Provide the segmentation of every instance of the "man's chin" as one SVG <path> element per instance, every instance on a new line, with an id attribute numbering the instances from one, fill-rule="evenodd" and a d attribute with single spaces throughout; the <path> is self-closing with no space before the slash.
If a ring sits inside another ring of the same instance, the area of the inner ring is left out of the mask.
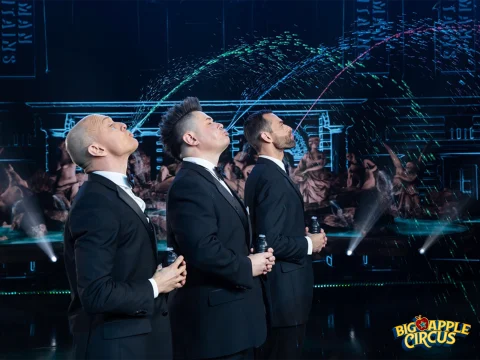
<path id="1" fill-rule="evenodd" d="M 291 143 L 289 143 L 285 145 L 284 149 L 291 149 L 296 147 L 296 142 L 294 141 Z"/>
<path id="2" fill-rule="evenodd" d="M 139 143 L 138 140 L 134 139 L 133 138 L 134 142 L 132 142 L 132 145 L 129 151 L 129 155 L 133 154 L 138 148 L 139 147 Z"/>
<path id="3" fill-rule="evenodd" d="M 229 147 L 230 143 L 230 137 L 226 137 L 226 140 L 223 146 L 222 152 Z"/>

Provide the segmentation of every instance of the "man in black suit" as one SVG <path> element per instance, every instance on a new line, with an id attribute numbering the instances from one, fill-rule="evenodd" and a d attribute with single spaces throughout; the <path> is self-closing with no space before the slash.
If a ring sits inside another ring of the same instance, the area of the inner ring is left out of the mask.
<path id="1" fill-rule="evenodd" d="M 157 267 L 157 246 L 153 226 L 144 212 L 146 203 L 134 195 L 126 175 L 128 156 L 138 148 L 138 143 L 122 123 L 115 122 L 109 117 L 101 115 L 90 115 L 83 119 L 71 129 L 66 140 L 67 150 L 75 164 L 83 168 L 89 177 L 78 193 L 69 214 L 64 231 L 65 263 L 72 299 L 68 311 L 70 326 L 74 339 L 75 358 L 80 359 L 144 359 L 148 358 L 165 359 L 171 358 L 170 332 L 165 294 L 184 285 L 186 277 L 186 266 L 181 256 L 174 264 L 163 269 Z"/>
<path id="2" fill-rule="evenodd" d="M 311 254 L 319 251 L 325 246 L 326 238 L 323 231 L 319 234 L 309 234 L 305 225 L 302 195 L 287 173 L 283 162 L 285 149 L 294 148 L 295 142 L 291 128 L 284 124 L 282 120 L 270 111 L 262 111 L 253 114 L 245 121 L 244 132 L 246 139 L 259 154 L 259 158 L 246 183 L 245 200 L 249 210 L 254 235 L 265 234 L 268 245 L 274 247 L 277 264 L 265 282 L 267 293 L 270 326 L 267 341 L 257 353 L 257 357 L 268 359 L 299 359 L 305 334 L 305 327 L 310 311 L 313 293 L 313 276 Z"/>
<path id="3" fill-rule="evenodd" d="M 271 249 L 264 253 L 248 255 L 252 242 L 248 215 L 242 202 L 226 184 L 216 166 L 220 156 L 230 143 L 229 135 L 220 123 L 215 123 L 211 117 L 204 113 L 197 98 L 190 97 L 169 110 L 165 116 L 161 128 L 161 136 L 165 150 L 182 163 L 182 168 L 175 177 L 168 194 L 167 203 L 167 240 L 177 253 L 185 256 L 189 280 L 183 288 L 177 290 L 169 300 L 169 309 L 171 321 L 174 359 L 243 359 L 248 357 L 252 349 L 261 345 L 266 337 L 266 326 L 265 309 L 259 276 L 271 270 L 274 260 Z"/>

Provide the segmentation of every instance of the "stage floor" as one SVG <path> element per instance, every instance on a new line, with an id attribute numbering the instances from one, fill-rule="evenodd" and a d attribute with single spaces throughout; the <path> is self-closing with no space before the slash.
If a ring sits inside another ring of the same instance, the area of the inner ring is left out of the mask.
<path id="1" fill-rule="evenodd" d="M 327 248 L 314 258 L 315 296 L 304 349 L 305 359 L 479 359 L 480 299 L 480 247 L 475 235 L 479 233 L 480 220 L 448 223 L 398 219 L 385 230 L 365 236 L 350 257 L 345 253 L 352 243 L 362 235 L 357 232 L 327 230 L 329 239 Z M 0 270 L 2 285 L 0 292 L 0 359 L 71 359 L 71 343 L 66 315 L 69 298 L 68 285 L 64 270 L 62 233 L 51 233 L 43 240 L 26 238 L 3 227 L 0 236 L 10 236 L 8 240 L 0 241 L 0 263 L 5 263 Z M 417 348 L 409 352 L 403 350 L 400 339 L 394 339 L 392 328 L 410 322 L 417 314 L 432 319 L 464 322 L 472 325 L 471 335 L 458 339 L 452 347 Z M 58 262 L 51 263 L 42 248 L 48 242 L 58 257 Z M 424 255 L 417 250 L 432 236 L 436 240 Z M 159 241 L 158 250 L 165 251 L 166 241 Z"/>
<path id="2" fill-rule="evenodd" d="M 462 284 L 467 296 L 460 287 L 441 285 L 433 285 L 330 288 L 316 289 L 304 349 L 304 359 L 479 359 L 479 333 L 480 323 L 478 319 L 480 295 L 478 291 L 480 283 L 467 282 Z M 66 315 L 69 299 L 68 295 L 17 296 L 0 296 L 1 306 L 0 311 L 0 359 L 71 359 L 71 342 Z M 394 339 L 392 328 L 410 321 L 419 314 L 428 318 L 462 322 L 472 325 L 471 333 L 463 338 L 458 337 L 452 347 L 434 347 L 430 349 L 416 348 L 408 352 L 402 349 L 402 339 Z"/>

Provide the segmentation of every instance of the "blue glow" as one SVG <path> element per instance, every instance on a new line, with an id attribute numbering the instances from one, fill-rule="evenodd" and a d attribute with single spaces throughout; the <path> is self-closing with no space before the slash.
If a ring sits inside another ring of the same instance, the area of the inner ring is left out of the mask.
<path id="1" fill-rule="evenodd" d="M 301 160 L 305 153 L 307 153 L 308 149 L 307 143 L 305 142 L 304 138 L 301 133 L 298 131 L 293 133 L 294 135 L 295 140 L 296 144 L 295 148 L 291 149 L 286 152 L 289 152 L 294 158 L 294 162 L 295 166 L 297 166 L 299 161 Z"/>
<path id="2" fill-rule="evenodd" d="M 367 309 L 365 312 L 364 320 L 365 328 L 369 329 L 371 324 L 370 319 L 370 313 Z"/>
<path id="3" fill-rule="evenodd" d="M 363 261 L 363 265 L 367 265 L 368 263 L 368 255 L 363 255 L 362 259 Z"/>
<path id="4" fill-rule="evenodd" d="M 333 255 L 327 255 L 325 259 L 326 263 L 329 267 L 333 267 Z"/>
<path id="5" fill-rule="evenodd" d="M 165 209 L 161 209 L 159 210 L 146 210 L 146 214 L 150 216 L 166 216 L 166 211 Z"/>
<path id="6" fill-rule="evenodd" d="M 467 220 L 461 220 L 458 222 L 463 223 L 475 224 L 480 223 L 480 219 L 471 219 Z"/>
<path id="7" fill-rule="evenodd" d="M 327 325 L 329 329 L 334 329 L 335 327 L 335 317 L 334 313 L 331 313 L 328 315 L 327 322 L 328 325 Z"/>
<path id="8" fill-rule="evenodd" d="M 12 245 L 27 244 L 38 244 L 43 242 L 56 243 L 63 242 L 63 232 L 55 232 L 53 231 L 48 233 L 45 237 L 41 238 L 35 238 L 29 237 L 25 234 L 21 232 L 14 230 L 9 229 L 11 228 L 0 228 L 0 236 L 5 236 L 9 239 L 7 240 L 0 241 L 0 246 Z"/>
<path id="9" fill-rule="evenodd" d="M 328 238 L 356 238 L 362 236 L 361 232 L 360 232 L 352 230 L 351 231 L 337 232 L 329 232 L 328 234 Z"/>
<path id="10" fill-rule="evenodd" d="M 231 150 L 232 158 L 241 150 L 239 146 L 240 140 L 237 139 L 240 138 L 244 135 L 243 126 L 234 126 L 228 131 L 231 138 Z"/>
<path id="11" fill-rule="evenodd" d="M 50 231 L 45 237 L 41 238 L 35 238 L 29 237 L 23 233 L 9 228 L 0 228 L 0 236 L 7 236 L 9 240 L 4 240 L 0 241 L 0 246 L 21 245 L 35 245 L 46 242 L 51 243 L 63 243 L 64 239 L 63 232 L 55 231 Z M 166 239 L 162 239 L 157 242 L 157 251 L 165 251 L 167 247 Z M 159 210 L 157 211 L 149 212 L 149 214 L 154 215 L 164 215 L 166 210 Z M 32 270 L 32 261 L 29 266 Z M 35 269 L 35 264 L 33 261 L 33 269 Z"/>
<path id="12" fill-rule="evenodd" d="M 420 236 L 443 235 L 462 233 L 469 229 L 465 226 L 446 221 L 434 220 L 427 220 L 409 219 L 395 218 L 395 225 L 390 225 L 390 228 L 394 230 L 398 234 L 405 235 Z"/>
<path id="13" fill-rule="evenodd" d="M 159 240 L 161 241 L 157 241 L 157 251 L 166 251 L 167 249 L 167 244 L 166 240 Z"/>

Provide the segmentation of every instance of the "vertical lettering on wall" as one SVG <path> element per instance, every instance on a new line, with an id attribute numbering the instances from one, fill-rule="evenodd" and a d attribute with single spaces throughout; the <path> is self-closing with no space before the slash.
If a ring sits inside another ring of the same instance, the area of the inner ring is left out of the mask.
<path id="1" fill-rule="evenodd" d="M 374 44 L 384 40 L 388 37 L 388 0 L 356 0 L 356 7 L 355 11 L 356 17 L 356 49 L 355 53 L 356 57 L 371 49 Z M 361 73 L 388 73 L 388 59 L 389 55 L 387 45 L 383 44 L 368 52 L 361 58 L 362 68 Z"/>
<path id="2" fill-rule="evenodd" d="M 15 78 L 35 77 L 35 60 L 34 37 L 34 0 L 0 0 L 0 22 L 1 26 L 0 37 L 1 46 L 0 51 L 0 77 Z"/>
<path id="3" fill-rule="evenodd" d="M 442 0 L 438 9 L 438 20 L 436 25 L 442 29 L 436 32 L 435 41 L 435 70 L 445 74 L 453 73 L 476 71 L 475 50 L 475 7 L 474 0 Z"/>

